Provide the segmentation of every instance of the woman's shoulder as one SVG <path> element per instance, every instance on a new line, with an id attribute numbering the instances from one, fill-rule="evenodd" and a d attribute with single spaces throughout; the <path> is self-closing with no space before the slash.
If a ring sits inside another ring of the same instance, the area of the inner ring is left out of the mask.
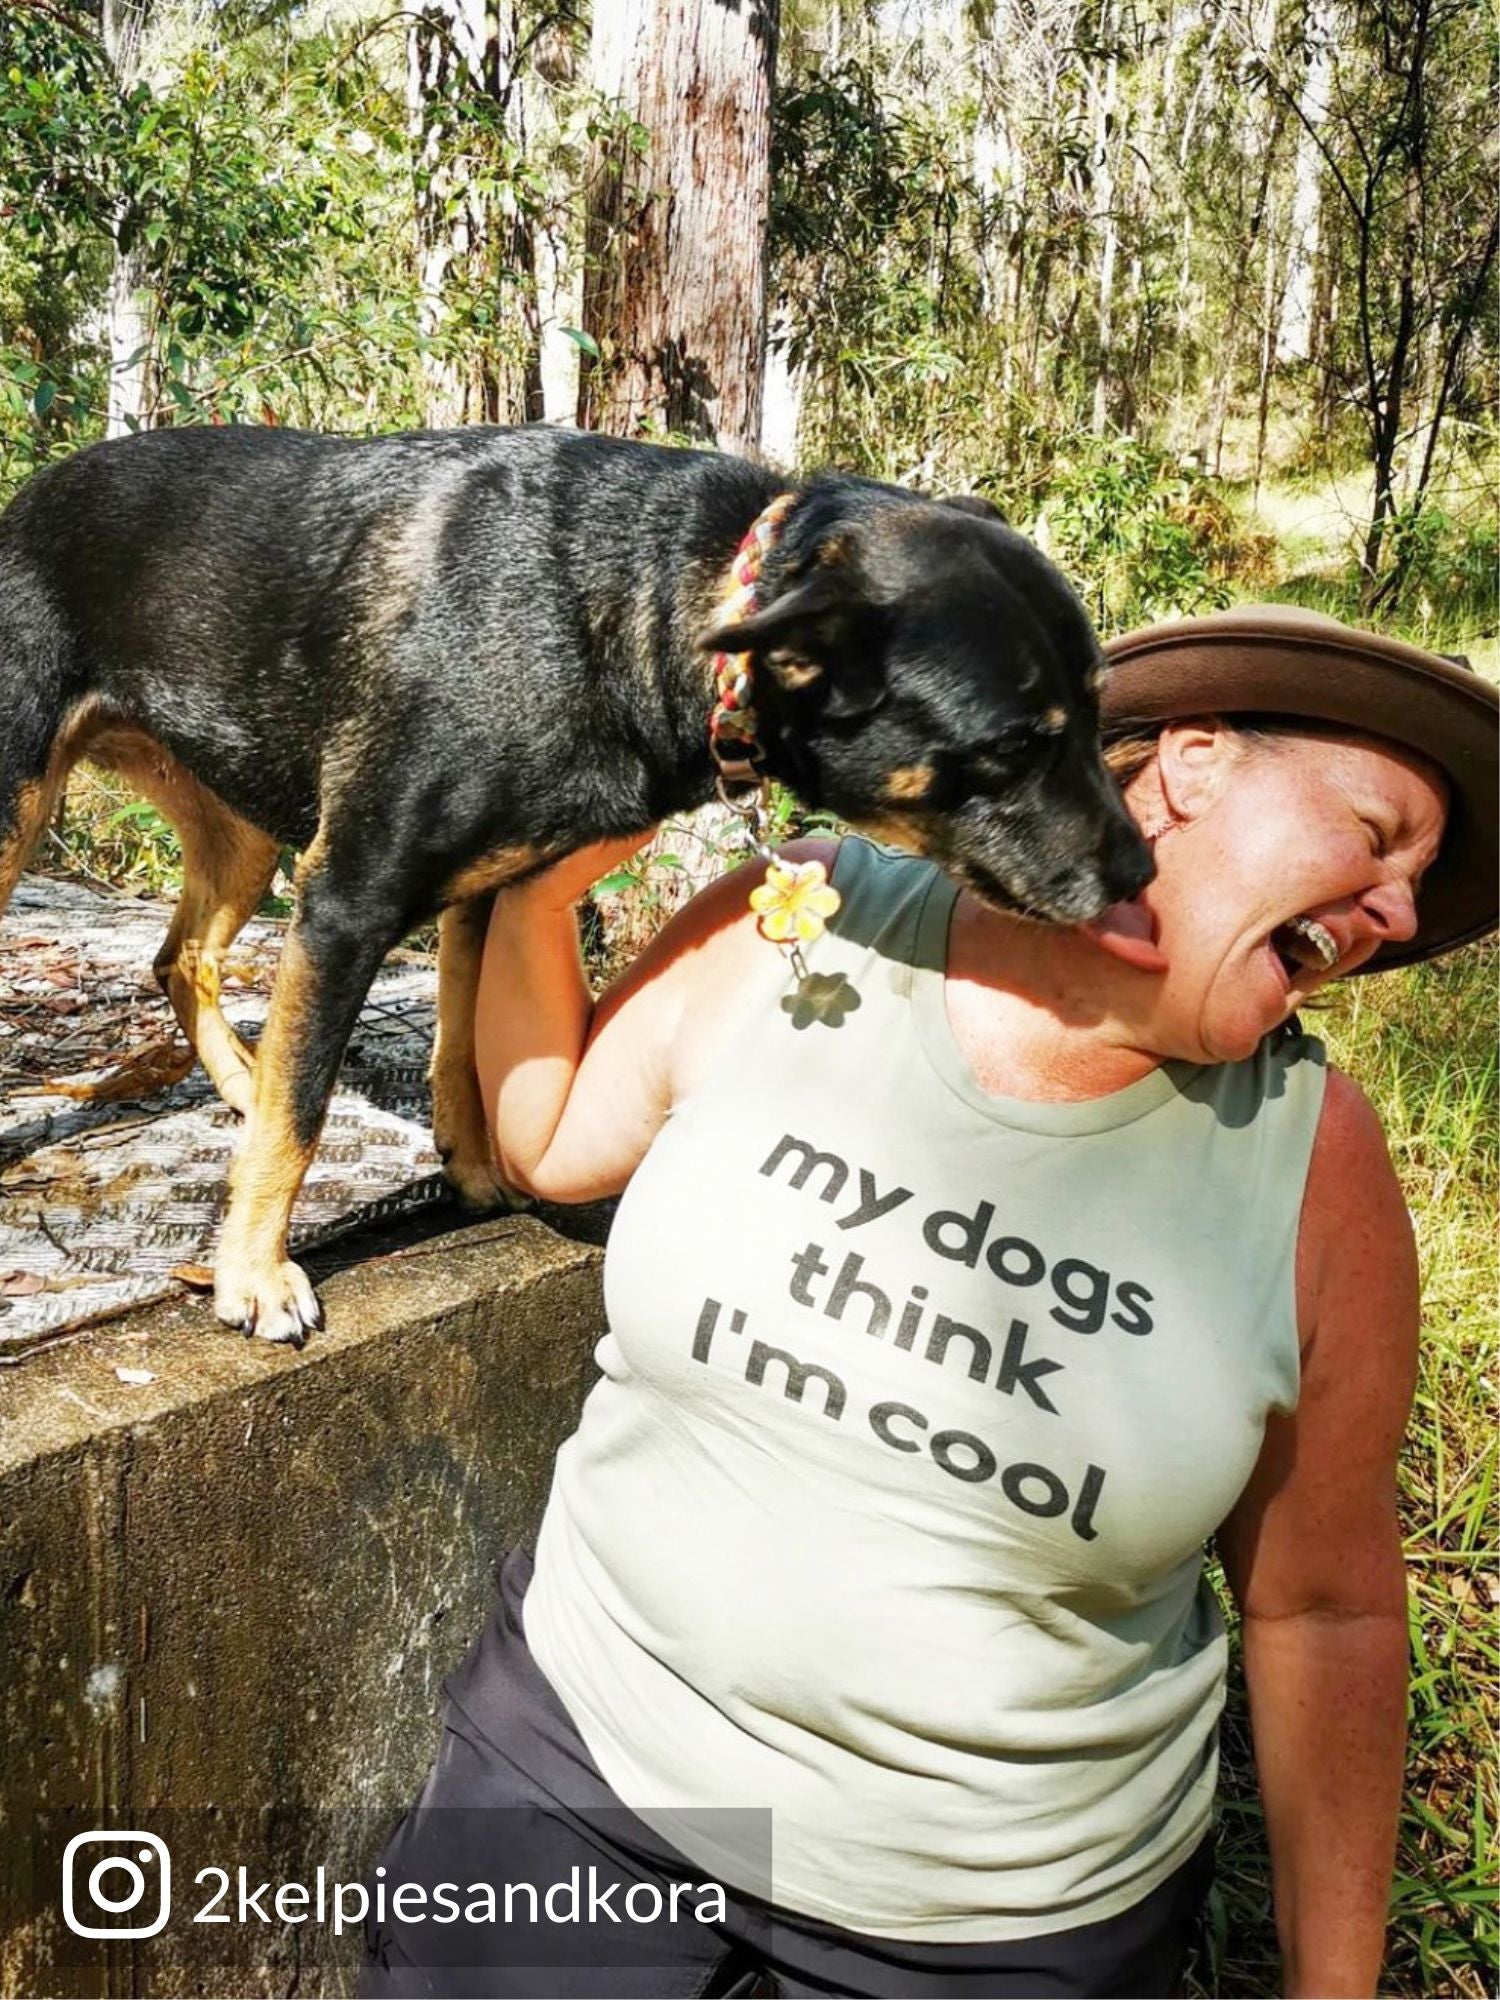
<path id="1" fill-rule="evenodd" d="M 1346 1292 L 1369 1298 L 1416 1295 L 1416 1251 L 1413 1225 L 1379 1114 L 1361 1087 L 1344 1072 L 1329 1064 L 1303 1192 L 1298 1235 L 1299 1316 L 1306 1336 L 1329 1323 L 1325 1302 Z"/>
<path id="2" fill-rule="evenodd" d="M 1341 1188 L 1354 1199 L 1377 1192 L 1382 1195 L 1399 1186 L 1382 1120 L 1360 1084 L 1332 1063 L 1325 1063 L 1325 1083 L 1309 1168 L 1309 1190 L 1325 1189 L 1332 1195 Z"/>
<path id="3" fill-rule="evenodd" d="M 922 948 L 924 920 L 934 897 L 941 901 L 929 924 L 928 951 L 940 961 L 946 949 L 947 919 L 959 889 L 932 859 L 856 831 L 839 840 L 829 876 L 842 901 L 830 927 L 848 945 L 908 963 L 916 962 Z"/>
<path id="4" fill-rule="evenodd" d="M 758 857 L 730 870 L 706 886 L 658 934 L 636 967 L 660 971 L 674 998 L 670 1016 L 663 1014 L 670 1042 L 671 1095 L 674 1102 L 699 1085 L 745 1016 L 785 979 L 785 952 L 766 936 L 750 897 L 765 884 L 772 863 Z M 817 862 L 831 880 L 842 844 L 835 838 L 791 841 L 777 851 L 773 860 L 800 867 Z"/>
<path id="5" fill-rule="evenodd" d="M 788 952 L 762 926 L 762 911 L 750 901 L 777 863 L 802 870 L 815 863 L 839 896 L 838 908 L 826 917 L 827 938 L 803 944 L 808 964 L 837 963 L 844 954 L 876 949 L 910 963 L 917 947 L 920 919 L 936 869 L 932 862 L 856 834 L 798 839 L 778 848 L 772 860 L 758 859 L 731 870 L 707 887 L 668 925 L 651 947 L 651 956 L 668 971 L 678 1004 L 674 1011 L 671 1067 L 674 1101 L 699 1085 L 745 1022 L 782 992 L 790 975 Z"/>
<path id="6" fill-rule="evenodd" d="M 693 957 L 696 976 L 710 989 L 737 978 L 746 957 L 763 958 L 767 934 L 752 898 L 776 865 L 792 869 L 821 868 L 823 878 L 838 891 L 839 908 L 828 920 L 828 929 L 843 934 L 862 932 L 895 908 L 921 899 L 938 872 L 934 863 L 907 850 L 884 844 L 857 833 L 796 839 L 779 847 L 769 859 L 762 857 L 732 869 L 702 890 L 661 935 L 657 943 L 672 959 Z"/>

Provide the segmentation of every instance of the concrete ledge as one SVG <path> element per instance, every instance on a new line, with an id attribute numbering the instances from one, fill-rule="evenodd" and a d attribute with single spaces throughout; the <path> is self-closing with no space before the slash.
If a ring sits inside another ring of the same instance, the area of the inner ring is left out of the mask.
<path id="1" fill-rule="evenodd" d="M 408 1803 L 433 1750 L 440 1679 L 461 1657 L 486 1615 L 494 1556 L 533 1535 L 557 1446 L 575 1422 L 602 1322 L 598 1252 L 526 1216 L 397 1245 L 326 1276 L 340 1252 L 313 1259 L 329 1323 L 301 1354 L 227 1334 L 198 1300 L 138 1313 L 0 1373 L 0 1993 L 165 1991 L 126 1944 L 101 1945 L 95 1962 L 55 1954 L 55 1927 L 30 1915 L 23 1870 L 36 1808 L 86 1806 L 97 1825 L 126 1827 L 160 1807 L 346 1813 L 350 1854 Z M 254 1982 L 188 1966 L 170 1991 L 343 1992 L 351 1956 L 311 1929 L 272 1936 Z M 300 1865 L 283 1823 L 275 1866 Z M 122 1383 L 115 1368 L 150 1369 L 150 1384 Z"/>

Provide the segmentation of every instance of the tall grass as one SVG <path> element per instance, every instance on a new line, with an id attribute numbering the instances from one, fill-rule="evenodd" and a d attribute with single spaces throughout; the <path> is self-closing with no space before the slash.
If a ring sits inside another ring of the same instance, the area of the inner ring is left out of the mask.
<path id="1" fill-rule="evenodd" d="M 1401 1515 L 1410 1584 L 1411 1670 L 1408 1767 L 1383 1992 L 1411 1996 L 1482 1996 L 1495 1992 L 1497 1844 L 1496 1682 L 1500 1568 L 1494 1510 L 1500 1437 L 1496 1430 L 1497 1152 L 1496 946 L 1491 941 L 1429 966 L 1349 982 L 1311 1024 L 1327 1042 L 1331 1059 L 1359 1081 L 1380 1114 L 1414 1221 L 1423 1275 L 1423 1325 L 1418 1388 L 1400 1468 Z M 1213 1900 L 1209 1964 L 1200 1968 L 1201 1991 L 1221 1995 L 1265 1994 L 1279 1990 L 1264 1835 L 1256 1798 L 1243 1684 L 1237 1656 L 1224 1732 L 1219 1885 Z"/>
<path id="2" fill-rule="evenodd" d="M 1381 1118 L 1414 1223 L 1423 1278 L 1423 1322 L 1418 1387 L 1400 1464 L 1401 1516 L 1410 1587 L 1409 1751 L 1383 1992 L 1414 1996 L 1482 1996 L 1497 1991 L 1500 1784 L 1497 1780 L 1497 1685 L 1500 1681 L 1500 1548 L 1497 1544 L 1497 1314 L 1500 1310 L 1497 1192 L 1500 1170 L 1500 1093 L 1497 1089 L 1497 946 L 1492 939 L 1431 965 L 1357 980 L 1337 989 L 1313 1023 L 1335 1063 L 1360 1082 Z M 1396 631 L 1435 650 L 1465 654 L 1490 680 L 1500 679 L 1492 508 L 1455 514 L 1396 616 L 1367 621 L 1359 609 L 1359 575 L 1348 559 L 1348 478 L 1264 491 L 1249 525 L 1276 533 L 1282 563 L 1261 594 Z M 1198 1978 L 1202 1992 L 1224 1996 L 1275 1993 L 1279 1976 L 1264 1835 L 1255 1789 L 1244 1688 L 1236 1650 L 1224 1733 L 1219 1885 L 1211 1903 L 1209 1948 Z"/>
<path id="3" fill-rule="evenodd" d="M 1497 1846 L 1496 1685 L 1500 1569 L 1493 1504 L 1496 1488 L 1497 1138 L 1496 949 L 1488 944 L 1427 968 L 1354 983 L 1327 1026 L 1330 1051 L 1366 1088 L 1382 1117 L 1416 1227 L 1423 1277 L 1423 1339 L 1417 1396 L 1401 1468 L 1402 1519 L 1411 1585 L 1410 1759 L 1395 1898 L 1390 1971 L 1402 1992 L 1481 1994 L 1495 1991 Z"/>

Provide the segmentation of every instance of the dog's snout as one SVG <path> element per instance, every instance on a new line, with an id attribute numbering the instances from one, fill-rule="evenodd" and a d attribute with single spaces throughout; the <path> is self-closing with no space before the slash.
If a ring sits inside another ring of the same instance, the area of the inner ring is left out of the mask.
<path id="1" fill-rule="evenodd" d="M 1002 906 L 1019 907 L 1031 915 L 1061 923 L 1089 922 L 1116 903 L 1132 899 L 1154 878 L 1155 868 L 1149 847 L 1104 766 L 1082 758 L 1069 766 L 1065 775 L 1054 770 L 1034 786 L 1024 809 L 1017 811 L 1012 801 L 974 806 L 951 820 L 951 835 L 937 851 L 957 865 L 970 885 Z"/>
<path id="2" fill-rule="evenodd" d="M 1151 852 L 1134 824 L 1111 832 L 1101 859 L 1100 876 L 1110 901 L 1117 902 L 1132 899 L 1154 878 L 1156 871 Z"/>

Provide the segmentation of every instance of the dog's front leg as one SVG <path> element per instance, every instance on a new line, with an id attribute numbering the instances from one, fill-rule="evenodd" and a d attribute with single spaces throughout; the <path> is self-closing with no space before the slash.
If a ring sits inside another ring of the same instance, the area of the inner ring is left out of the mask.
<path id="1" fill-rule="evenodd" d="M 269 1340 L 301 1345 L 307 1331 L 322 1324 L 321 1308 L 306 1274 L 285 1256 L 292 1205 L 314 1152 L 345 1046 L 380 963 L 403 932 L 402 913 L 372 912 L 367 889 L 357 897 L 341 888 L 322 863 L 316 841 L 298 870 L 299 906 L 287 935 L 253 1072 L 254 1091 L 249 1123 L 230 1171 L 230 1197 L 215 1267 L 215 1311 L 224 1322 Z"/>

